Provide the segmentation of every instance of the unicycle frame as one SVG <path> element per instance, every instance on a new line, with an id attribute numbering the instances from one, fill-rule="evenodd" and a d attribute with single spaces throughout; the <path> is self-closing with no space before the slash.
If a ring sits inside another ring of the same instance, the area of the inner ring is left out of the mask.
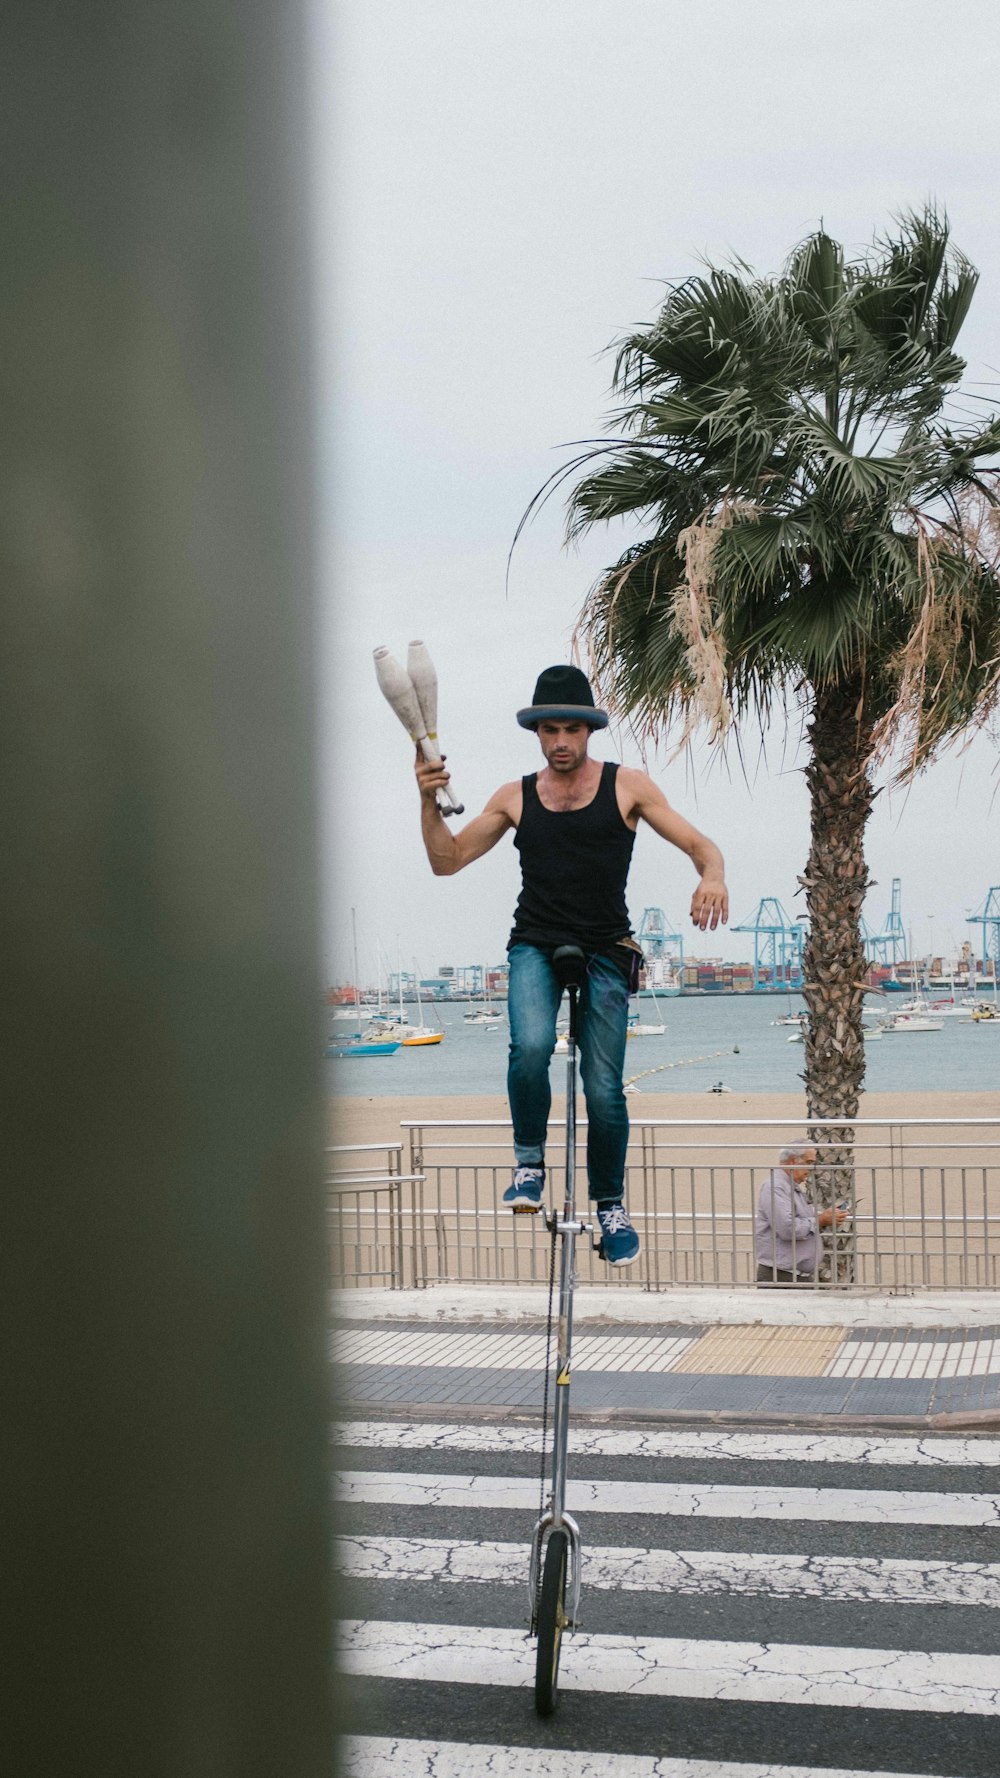
<path id="1" fill-rule="evenodd" d="M 577 1020 L 579 983 L 567 982 L 569 1004 L 566 1103 L 565 1198 L 563 1208 L 544 1215 L 549 1233 L 561 1239 L 557 1341 L 553 1421 L 552 1477 L 550 1497 L 533 1530 L 528 1581 L 531 1615 L 531 1634 L 536 1635 L 541 1572 L 548 1538 L 555 1528 L 565 1531 L 568 1541 L 569 1569 L 567 1577 L 568 1608 L 564 1628 L 572 1630 L 578 1626 L 581 1585 L 581 1539 L 579 1527 L 565 1507 L 566 1490 L 576 1237 L 590 1232 L 592 1225 L 577 1218 L 575 1206 Z"/>

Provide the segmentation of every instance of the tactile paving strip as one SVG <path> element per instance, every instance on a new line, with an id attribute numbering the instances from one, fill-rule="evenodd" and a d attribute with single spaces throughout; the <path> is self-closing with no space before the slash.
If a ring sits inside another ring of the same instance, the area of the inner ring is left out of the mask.
<path id="1" fill-rule="evenodd" d="M 844 1329 L 835 1327 L 789 1327 L 721 1326 L 710 1330 L 672 1366 L 674 1372 L 709 1373 L 726 1376 L 745 1374 L 759 1376 L 823 1376 L 844 1340 Z"/>

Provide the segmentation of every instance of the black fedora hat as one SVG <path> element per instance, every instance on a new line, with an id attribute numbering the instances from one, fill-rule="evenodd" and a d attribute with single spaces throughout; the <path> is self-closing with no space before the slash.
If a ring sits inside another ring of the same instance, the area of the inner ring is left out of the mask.
<path id="1" fill-rule="evenodd" d="M 531 705 L 517 711 L 517 721 L 524 728 L 534 730 L 542 720 L 581 721 L 594 729 L 607 727 L 609 718 L 605 712 L 596 709 L 590 684 L 582 670 L 572 665 L 557 665 L 545 669 L 537 680 Z"/>

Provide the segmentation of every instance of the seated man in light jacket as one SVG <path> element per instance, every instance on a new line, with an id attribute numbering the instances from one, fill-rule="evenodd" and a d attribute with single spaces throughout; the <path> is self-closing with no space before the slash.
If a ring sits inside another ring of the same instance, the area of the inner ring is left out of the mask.
<path id="1" fill-rule="evenodd" d="M 831 1207 L 818 1212 L 803 1190 L 803 1183 L 817 1160 L 814 1144 L 801 1140 L 782 1147 L 779 1152 L 778 1163 L 761 1185 L 755 1221 L 755 1244 L 758 1284 L 814 1283 L 821 1249 L 818 1229 L 832 1226 L 835 1212 Z M 838 1206 L 836 1214 L 838 1224 L 845 1220 L 847 1212 Z"/>

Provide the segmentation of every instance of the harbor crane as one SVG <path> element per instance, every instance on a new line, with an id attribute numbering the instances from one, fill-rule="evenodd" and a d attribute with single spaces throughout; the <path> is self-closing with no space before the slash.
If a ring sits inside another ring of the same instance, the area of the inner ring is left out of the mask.
<path id="1" fill-rule="evenodd" d="M 767 975 L 773 986 L 801 987 L 803 973 L 802 960 L 806 929 L 804 921 L 790 921 L 780 901 L 774 897 L 762 898 L 754 915 L 746 921 L 732 927 L 731 931 L 754 932 L 754 989 L 759 988 Z"/>
<path id="2" fill-rule="evenodd" d="M 1000 885 L 990 887 L 983 906 L 979 913 L 969 916 L 967 922 L 971 925 L 976 924 L 982 926 L 982 971 L 984 979 L 991 976 L 995 982 L 1000 974 Z"/>
<path id="3" fill-rule="evenodd" d="M 869 933 L 862 931 L 866 958 L 870 964 L 888 965 L 895 969 L 901 957 L 906 957 L 905 933 L 901 916 L 901 878 L 893 877 L 891 888 L 891 908 L 881 932 Z"/>
<path id="4" fill-rule="evenodd" d="M 668 924 L 663 910 L 657 907 L 644 908 L 637 935 L 647 961 L 667 961 L 675 956 L 679 972 L 684 970 L 684 941 L 681 933 L 668 930 Z"/>

